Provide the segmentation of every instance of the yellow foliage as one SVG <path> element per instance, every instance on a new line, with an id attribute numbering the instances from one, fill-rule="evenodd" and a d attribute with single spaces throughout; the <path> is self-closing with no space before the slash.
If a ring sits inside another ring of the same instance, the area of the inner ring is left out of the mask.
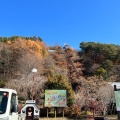
<path id="1" fill-rule="evenodd" d="M 11 43 L 11 41 L 6 41 L 6 44 L 10 45 Z"/>
<path id="2" fill-rule="evenodd" d="M 27 40 L 26 44 L 28 47 L 29 49 L 30 47 L 30 50 L 35 52 L 35 54 L 37 54 L 40 58 L 44 57 L 47 53 L 45 46 L 44 47 L 42 42 L 39 42 L 41 43 L 29 40 Z"/>
<path id="3" fill-rule="evenodd" d="M 93 113 L 89 111 L 82 111 L 81 110 L 80 115 L 93 115 Z"/>
<path id="4" fill-rule="evenodd" d="M 15 42 L 14 40 L 14 43 L 11 43 L 11 41 L 7 41 L 6 44 L 11 44 L 11 48 L 14 49 L 12 48 L 17 49 L 20 51 L 23 50 L 31 53 L 32 54 L 36 55 L 37 56 L 39 57 L 37 58 L 42 58 L 46 56 L 47 54 L 47 50 L 44 43 L 39 41 L 26 40 L 21 38 L 17 38 Z"/>

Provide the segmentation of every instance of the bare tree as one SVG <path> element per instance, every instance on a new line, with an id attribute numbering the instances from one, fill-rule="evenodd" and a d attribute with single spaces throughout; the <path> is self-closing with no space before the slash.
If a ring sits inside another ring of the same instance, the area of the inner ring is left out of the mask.
<path id="1" fill-rule="evenodd" d="M 19 80 L 17 79 L 11 79 L 9 83 L 6 84 L 6 86 L 7 88 L 16 89 L 18 93 L 19 97 L 19 99 L 25 99 L 23 100 L 32 99 L 32 91 L 34 88 L 34 97 L 37 101 L 38 104 L 42 104 L 43 103 L 44 91 L 44 85 L 47 80 L 44 76 L 41 76 L 37 74 L 30 73 L 30 75 L 29 73 L 27 80 L 25 76 L 22 76 Z M 34 80 L 33 82 L 33 78 L 34 76 Z M 34 87 L 33 89 L 33 85 L 34 83 Z"/>
<path id="2" fill-rule="evenodd" d="M 21 60 L 20 58 L 18 62 L 19 68 L 20 75 L 21 74 L 29 75 L 30 74 L 32 69 L 34 68 L 38 69 L 38 71 L 39 73 L 42 69 L 42 65 L 41 61 L 43 60 L 40 59 L 34 54 L 27 53 L 27 54 L 22 55 Z"/>
<path id="3" fill-rule="evenodd" d="M 104 116 L 106 114 L 108 110 L 107 111 L 108 106 L 111 102 L 111 100 L 112 100 L 114 96 L 114 92 L 112 91 L 114 91 L 112 86 L 109 84 L 104 84 L 106 85 L 102 85 L 97 92 L 97 95 L 98 99 L 102 104 L 104 109 L 103 110 Z"/>

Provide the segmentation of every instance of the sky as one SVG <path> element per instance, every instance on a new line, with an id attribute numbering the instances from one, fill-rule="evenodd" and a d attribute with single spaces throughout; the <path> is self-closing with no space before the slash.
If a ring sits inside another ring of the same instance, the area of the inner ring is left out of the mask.
<path id="1" fill-rule="evenodd" d="M 105 44 L 113 44 L 120 45 L 120 0 L 0 0 L 0 37 L 23 36 L 28 37 L 32 36 L 41 37 L 44 42 L 45 42 L 47 46 L 51 46 L 58 45 L 63 46 L 67 44 L 77 50 L 81 49 L 79 48 L 81 42 L 97 42 Z"/>

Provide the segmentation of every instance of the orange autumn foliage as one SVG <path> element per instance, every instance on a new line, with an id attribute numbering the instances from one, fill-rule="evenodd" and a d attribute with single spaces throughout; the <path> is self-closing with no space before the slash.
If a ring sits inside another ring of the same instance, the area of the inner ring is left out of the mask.
<path id="1" fill-rule="evenodd" d="M 13 44 L 12 42 L 11 48 L 14 49 L 12 48 L 19 50 L 17 51 L 22 51 L 23 49 L 24 53 L 26 50 L 28 52 L 29 50 L 29 53 L 37 55 L 39 58 L 42 58 L 47 55 L 47 52 L 46 47 L 44 43 L 40 41 L 33 41 L 29 39 L 30 40 L 26 40 L 21 38 L 17 38 L 17 39 Z"/>

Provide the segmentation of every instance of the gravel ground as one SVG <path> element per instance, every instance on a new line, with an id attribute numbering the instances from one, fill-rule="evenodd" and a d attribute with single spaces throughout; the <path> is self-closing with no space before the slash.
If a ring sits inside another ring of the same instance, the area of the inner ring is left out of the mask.
<path id="1" fill-rule="evenodd" d="M 96 120 L 92 118 L 84 119 L 75 119 L 77 118 L 73 119 L 65 118 L 66 117 L 62 118 L 64 117 L 61 117 L 57 118 L 41 118 L 38 120 Z M 117 115 L 112 115 L 111 116 L 107 116 L 103 117 L 107 119 L 104 120 L 117 120 Z"/>
<path id="2" fill-rule="evenodd" d="M 70 120 L 68 118 L 64 118 L 60 117 L 62 118 L 39 118 L 39 120 Z"/>

